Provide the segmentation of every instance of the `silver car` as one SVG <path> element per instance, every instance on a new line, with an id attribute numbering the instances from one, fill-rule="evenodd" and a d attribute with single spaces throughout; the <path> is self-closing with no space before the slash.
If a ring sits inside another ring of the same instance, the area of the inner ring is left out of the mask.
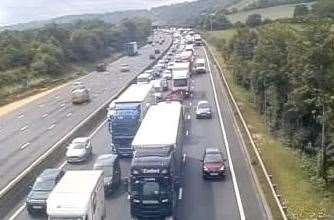
<path id="1" fill-rule="evenodd" d="M 212 114 L 210 105 L 209 105 L 208 101 L 199 101 L 196 108 L 196 118 L 198 119 L 203 118 L 210 119 L 212 118 Z"/>
<path id="2" fill-rule="evenodd" d="M 79 138 L 75 138 L 67 148 L 66 155 L 67 162 L 72 163 L 77 163 L 85 161 L 89 159 L 92 154 L 92 147 L 90 139 L 87 137 L 81 137 Z"/>
<path id="3" fill-rule="evenodd" d="M 121 70 L 120 68 L 121 72 L 126 72 L 130 71 L 129 65 L 127 64 L 121 64 Z"/>

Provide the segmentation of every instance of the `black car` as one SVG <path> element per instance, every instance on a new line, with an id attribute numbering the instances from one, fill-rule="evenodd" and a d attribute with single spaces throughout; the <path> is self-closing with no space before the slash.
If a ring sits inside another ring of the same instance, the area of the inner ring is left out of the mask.
<path id="1" fill-rule="evenodd" d="M 60 169 L 45 169 L 36 179 L 34 185 L 33 185 L 31 190 L 27 197 L 26 202 L 26 206 L 29 214 L 45 214 L 46 212 L 46 201 L 49 195 L 53 189 L 60 180 L 64 174 L 64 171 Z"/>
<path id="2" fill-rule="evenodd" d="M 202 163 L 203 161 L 202 168 L 203 179 L 216 178 L 221 178 L 225 177 L 225 160 L 221 151 L 217 148 L 206 148 L 204 152 L 203 158 Z"/>

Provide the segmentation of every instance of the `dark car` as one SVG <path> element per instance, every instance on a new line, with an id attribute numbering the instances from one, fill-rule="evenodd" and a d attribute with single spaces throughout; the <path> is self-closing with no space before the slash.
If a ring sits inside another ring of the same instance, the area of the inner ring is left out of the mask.
<path id="1" fill-rule="evenodd" d="M 149 59 L 156 59 L 155 55 L 154 54 L 150 54 L 149 57 Z"/>
<path id="2" fill-rule="evenodd" d="M 45 214 L 46 212 L 46 201 L 49 195 L 53 189 L 60 180 L 64 174 L 64 171 L 60 169 L 45 169 L 36 179 L 34 185 L 33 185 L 31 190 L 26 199 L 26 204 L 27 210 L 29 214 Z"/>
<path id="3" fill-rule="evenodd" d="M 202 163 L 203 161 L 202 168 L 203 177 L 204 179 L 215 178 L 221 178 L 225 177 L 225 164 L 224 162 L 225 160 L 221 151 L 217 148 L 206 148 L 204 152 L 203 158 Z"/>
<path id="4" fill-rule="evenodd" d="M 162 52 L 158 49 L 155 49 L 154 52 L 156 54 L 160 54 Z"/>
<path id="5" fill-rule="evenodd" d="M 112 192 L 120 186 L 121 180 L 121 170 L 119 160 L 119 158 L 117 154 L 101 154 L 96 160 L 94 166 L 94 170 L 103 170 L 104 176 L 104 188 L 106 193 L 110 193 Z"/>
<path id="6" fill-rule="evenodd" d="M 96 70 L 98 72 L 103 72 L 107 70 L 107 64 L 105 63 L 99 63 L 98 65 L 97 63 Z"/>

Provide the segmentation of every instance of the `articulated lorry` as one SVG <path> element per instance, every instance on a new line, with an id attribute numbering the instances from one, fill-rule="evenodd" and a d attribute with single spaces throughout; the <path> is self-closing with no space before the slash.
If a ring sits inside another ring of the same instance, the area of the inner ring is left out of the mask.
<path id="1" fill-rule="evenodd" d="M 150 107 L 133 141 L 134 156 L 132 160 L 130 171 L 129 186 L 130 211 L 133 219 L 144 219 L 148 218 L 161 219 L 172 219 L 174 218 L 182 177 L 182 170 L 184 158 L 182 151 L 183 146 L 184 128 L 184 121 L 183 108 L 180 102 L 161 102 L 156 105 Z"/>
<path id="2" fill-rule="evenodd" d="M 66 220 L 70 219 L 81 220 L 99 220 L 104 219 L 106 215 L 104 191 L 103 171 L 99 170 L 80 170 L 76 171 L 67 171 L 60 181 L 52 191 L 47 200 L 47 208 L 48 220 Z"/>
<path id="3" fill-rule="evenodd" d="M 112 145 L 113 151 L 119 155 L 124 156 L 132 156 L 133 151 L 131 145 L 133 139 L 141 122 L 145 115 L 149 106 L 154 103 L 153 91 L 153 87 L 151 83 L 141 83 L 139 84 L 133 84 L 128 87 L 117 99 L 113 101 L 113 105 L 112 113 L 108 114 L 109 115 L 108 122 L 109 131 L 112 137 Z"/>

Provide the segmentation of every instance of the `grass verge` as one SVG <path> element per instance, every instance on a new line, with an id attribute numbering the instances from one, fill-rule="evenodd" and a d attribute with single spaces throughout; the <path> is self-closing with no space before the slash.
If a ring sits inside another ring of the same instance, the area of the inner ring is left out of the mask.
<path id="1" fill-rule="evenodd" d="M 232 92 L 239 106 L 251 132 L 255 142 L 260 150 L 261 155 L 268 170 L 273 176 L 273 182 L 276 184 L 284 202 L 288 208 L 288 214 L 290 219 L 334 219 L 328 216 L 334 214 L 334 197 L 332 193 L 323 191 L 315 186 L 302 168 L 303 164 L 303 160 L 299 153 L 290 148 L 284 147 L 283 143 L 277 138 L 268 133 L 264 122 L 264 118 L 255 110 L 255 106 L 251 102 L 249 92 L 236 84 L 232 75 L 227 70 L 225 74 Z M 250 146 L 248 146 L 253 166 L 257 172 L 259 180 L 263 187 L 264 192 L 270 207 L 275 206 L 271 193 L 266 185 L 266 181 L 260 168 L 257 164 L 255 156 Z M 211 35 L 211 39 L 224 38 L 226 39 L 231 37 L 230 35 L 231 29 L 227 32 L 215 32 Z M 220 54 L 211 44 L 211 48 L 224 70 L 225 63 Z M 278 219 L 279 213 L 273 208 L 273 218 Z M 208 43 L 212 42 L 208 37 Z"/>
<path id="2" fill-rule="evenodd" d="M 67 65 L 63 73 L 55 77 L 43 76 L 36 78 L 31 79 L 28 86 L 17 83 L 18 84 L 8 86 L 4 86 L 0 88 L 0 107 L 5 105 L 28 97 L 50 89 L 58 86 L 67 82 L 75 79 L 87 74 L 95 69 L 96 65 L 96 62 L 81 62 L 79 63 L 71 64 Z M 120 58 L 121 54 L 114 54 L 114 55 L 104 59 L 99 62 L 110 63 L 114 61 L 119 58 Z"/>

